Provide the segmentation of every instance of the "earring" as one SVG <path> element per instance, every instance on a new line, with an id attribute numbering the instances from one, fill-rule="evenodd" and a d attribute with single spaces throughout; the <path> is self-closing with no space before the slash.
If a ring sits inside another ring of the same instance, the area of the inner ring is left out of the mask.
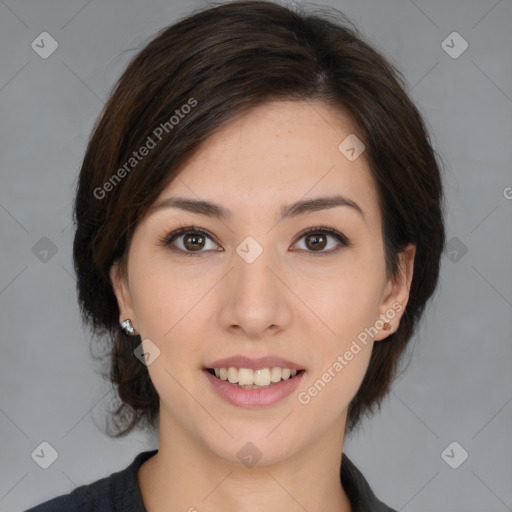
<path id="1" fill-rule="evenodd" d="M 126 334 L 130 336 L 134 336 L 135 335 L 135 331 L 133 327 L 130 319 L 127 319 L 120 323 L 121 328 Z"/>
<path id="2" fill-rule="evenodd" d="M 386 321 L 383 325 L 383 329 L 386 330 L 390 330 L 391 328 L 391 324 L 387 322 Z"/>

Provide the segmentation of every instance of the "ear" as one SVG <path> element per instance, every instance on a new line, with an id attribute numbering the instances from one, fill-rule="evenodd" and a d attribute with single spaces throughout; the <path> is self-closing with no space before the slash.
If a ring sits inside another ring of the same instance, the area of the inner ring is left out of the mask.
<path id="1" fill-rule="evenodd" d="M 380 312 L 379 319 L 382 320 L 375 323 L 379 330 L 374 339 L 375 341 L 384 339 L 397 330 L 399 326 L 400 320 L 405 310 L 409 297 L 409 292 L 413 275 L 414 261 L 416 250 L 415 244 L 410 244 L 399 254 L 399 269 L 398 274 L 394 279 L 389 279 L 383 293 L 383 298 L 379 308 Z M 386 322 L 391 325 L 391 329 L 386 330 L 381 327 Z"/>
<path id="2" fill-rule="evenodd" d="M 111 267 L 109 273 L 110 278 L 114 293 L 116 296 L 120 314 L 120 318 L 119 321 L 121 322 L 127 319 L 131 319 L 133 325 L 135 328 L 136 322 L 135 313 L 132 304 L 127 276 L 121 270 L 120 263 L 117 259 Z"/>

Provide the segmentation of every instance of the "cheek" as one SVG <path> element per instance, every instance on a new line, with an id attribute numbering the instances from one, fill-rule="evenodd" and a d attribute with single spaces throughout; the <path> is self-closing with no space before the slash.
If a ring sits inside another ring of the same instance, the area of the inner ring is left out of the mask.
<path id="1" fill-rule="evenodd" d="M 350 340 L 355 337 L 363 330 L 373 325 L 378 318 L 382 288 L 385 281 L 385 270 L 384 265 L 379 265 L 372 255 L 354 251 L 341 260 L 339 265 L 332 265 L 324 270 L 303 271 L 301 277 L 296 283 L 297 294 L 318 318 L 324 326 L 325 338 L 333 348 L 340 349 Z M 296 267 L 297 272 L 301 271 Z"/>
<path id="2" fill-rule="evenodd" d="M 171 410 L 189 411 L 191 416 L 196 403 L 182 389 L 192 389 L 195 384 L 194 380 L 199 364 L 196 355 L 201 353 L 201 343 L 204 338 L 204 305 L 201 298 L 211 286 L 207 287 L 199 280 L 188 278 L 174 268 L 167 266 L 152 265 L 150 270 L 144 272 L 143 279 L 134 282 L 133 290 L 136 297 L 134 304 L 141 333 L 145 338 L 149 338 L 160 350 L 159 357 L 147 368 L 151 379 L 160 397 Z M 200 414 L 200 410 L 193 413 Z"/>
<path id="3" fill-rule="evenodd" d="M 357 392 L 367 370 L 373 346 L 372 335 L 370 329 L 378 318 L 378 295 L 379 288 L 375 286 L 376 278 L 347 272 L 337 278 L 332 278 L 321 285 L 310 289 L 308 300 L 314 307 L 315 312 L 321 320 L 318 327 L 324 334 L 318 336 L 318 341 L 315 345 L 313 370 L 305 381 L 297 397 L 299 403 L 312 418 L 323 417 L 323 423 L 335 422 L 338 416 L 342 415 Z"/>
<path id="4" fill-rule="evenodd" d="M 152 257 L 147 255 L 138 259 L 134 258 L 133 269 L 142 269 L 130 278 L 133 306 L 137 314 L 137 321 L 140 332 L 145 336 L 157 340 L 167 340 L 184 323 L 190 324 L 189 318 L 205 293 L 210 287 L 208 279 L 203 280 L 195 273 L 187 272 L 187 268 L 164 257 Z"/>

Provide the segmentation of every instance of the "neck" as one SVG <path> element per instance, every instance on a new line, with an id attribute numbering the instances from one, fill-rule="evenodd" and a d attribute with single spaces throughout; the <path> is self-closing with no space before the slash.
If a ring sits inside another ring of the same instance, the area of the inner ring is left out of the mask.
<path id="1" fill-rule="evenodd" d="M 161 512 L 170 510 L 222 512 L 230 511 L 243 512 L 260 512 L 264 506 L 266 512 L 317 510 L 328 512 L 351 512 L 351 507 L 340 481 L 340 468 L 344 437 L 344 421 L 340 417 L 340 428 L 324 434 L 315 443 L 277 461 L 247 467 L 242 464 L 225 460 L 215 454 L 161 409 L 159 452 L 140 467 L 138 474 L 139 485 L 147 512 Z"/>

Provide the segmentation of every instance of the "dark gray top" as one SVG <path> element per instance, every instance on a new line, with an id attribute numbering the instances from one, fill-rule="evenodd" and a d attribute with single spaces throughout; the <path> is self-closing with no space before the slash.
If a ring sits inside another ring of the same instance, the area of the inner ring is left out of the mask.
<path id="1" fill-rule="evenodd" d="M 157 449 L 139 453 L 128 467 L 107 477 L 98 480 L 90 484 L 79 486 L 70 493 L 61 495 L 47 501 L 29 509 L 24 512 L 146 512 L 137 479 L 137 472 L 140 466 L 148 459 L 157 453 Z M 351 503 L 353 512 L 396 512 L 377 499 L 365 478 L 344 453 L 340 470 L 340 479 L 343 487 Z"/>

